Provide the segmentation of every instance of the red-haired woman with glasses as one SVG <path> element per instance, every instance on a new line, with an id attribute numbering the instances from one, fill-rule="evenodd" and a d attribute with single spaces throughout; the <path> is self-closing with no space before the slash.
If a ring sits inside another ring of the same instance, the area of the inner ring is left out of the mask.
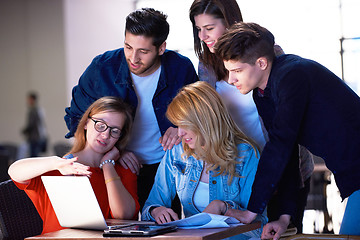
<path id="1" fill-rule="evenodd" d="M 62 158 L 56 156 L 46 157 L 28 158 L 17 161 L 11 165 L 8 172 L 10 176 L 18 187 L 26 192 L 34 204 L 43 221 L 43 233 L 50 232 L 62 229 L 58 221 L 40 177 L 43 175 L 88 175 L 103 214 L 105 218 L 132 219 L 136 219 L 139 209 L 137 194 L 136 175 L 132 173 L 129 169 L 124 169 L 117 161 L 123 152 L 125 146 L 128 141 L 132 122 L 131 108 L 119 98 L 111 97 L 103 97 L 96 101 L 89 107 L 80 120 L 75 136 L 74 144 L 70 152 Z"/>

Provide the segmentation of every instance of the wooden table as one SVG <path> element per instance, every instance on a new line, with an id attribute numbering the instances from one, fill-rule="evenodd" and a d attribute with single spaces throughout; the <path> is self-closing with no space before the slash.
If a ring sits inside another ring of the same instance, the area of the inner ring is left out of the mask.
<path id="1" fill-rule="evenodd" d="M 26 238 L 26 240 L 60 240 L 64 239 L 69 240 L 81 240 L 88 239 L 92 240 L 107 239 L 117 240 L 119 239 L 142 240 L 156 239 L 167 240 L 173 239 L 178 240 L 216 240 L 225 238 L 229 237 L 260 228 L 261 224 L 260 222 L 257 222 L 249 224 L 243 225 L 238 225 L 227 228 L 198 229 L 178 229 L 177 231 L 151 237 L 118 237 L 104 238 L 102 235 L 102 231 L 83 230 L 77 229 L 66 229 L 37 236 Z"/>
<path id="2" fill-rule="evenodd" d="M 292 236 L 284 238 L 281 238 L 281 240 L 333 240 L 360 240 L 360 236 L 345 235 L 329 234 L 297 234 Z"/>

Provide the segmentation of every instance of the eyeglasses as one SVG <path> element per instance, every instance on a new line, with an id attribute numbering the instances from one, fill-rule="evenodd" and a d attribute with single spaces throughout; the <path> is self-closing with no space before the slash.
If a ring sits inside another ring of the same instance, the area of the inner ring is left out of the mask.
<path id="1" fill-rule="evenodd" d="M 110 130 L 110 135 L 114 138 L 120 138 L 121 134 L 121 129 L 120 129 L 116 127 L 109 127 L 106 123 L 102 121 L 93 119 L 94 118 L 89 117 L 94 123 L 94 127 L 96 131 L 100 132 L 104 132 L 109 128 Z"/>

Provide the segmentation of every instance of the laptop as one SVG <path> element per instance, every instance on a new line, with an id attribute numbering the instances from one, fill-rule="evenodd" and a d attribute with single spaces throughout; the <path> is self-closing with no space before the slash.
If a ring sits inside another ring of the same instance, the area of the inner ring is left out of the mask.
<path id="1" fill-rule="evenodd" d="M 120 227 L 119 224 L 112 226 L 108 223 L 106 221 L 103 215 L 88 177 L 84 176 L 41 176 L 41 178 L 49 197 L 59 222 L 62 227 L 87 229 L 96 230 L 102 230 Z M 120 224 L 120 226 L 129 226 L 133 223 L 123 223 L 125 224 Z"/>

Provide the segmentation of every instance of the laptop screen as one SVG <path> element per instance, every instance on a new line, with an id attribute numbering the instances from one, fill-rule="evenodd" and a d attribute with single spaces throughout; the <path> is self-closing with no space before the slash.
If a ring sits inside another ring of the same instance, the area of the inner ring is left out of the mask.
<path id="1" fill-rule="evenodd" d="M 63 227 L 102 230 L 107 229 L 107 225 L 104 218 L 88 177 L 84 176 L 41 176 L 42 180 L 60 224 Z"/>

